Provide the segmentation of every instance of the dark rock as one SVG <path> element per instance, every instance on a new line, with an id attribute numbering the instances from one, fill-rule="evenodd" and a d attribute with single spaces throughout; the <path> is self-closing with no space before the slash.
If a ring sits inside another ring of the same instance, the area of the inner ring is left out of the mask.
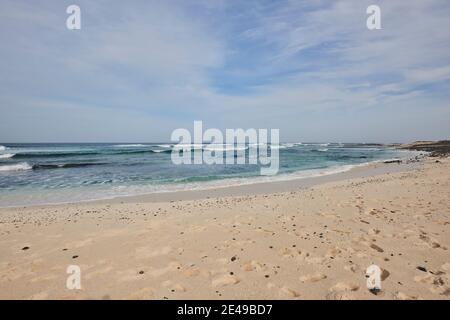
<path id="1" fill-rule="evenodd" d="M 372 294 L 377 295 L 381 292 L 381 289 L 377 288 L 371 288 L 373 289 L 369 289 L 369 290 Z"/>
<path id="2" fill-rule="evenodd" d="M 423 272 L 427 272 L 427 269 L 425 267 L 419 266 L 418 265 L 417 269 Z"/>

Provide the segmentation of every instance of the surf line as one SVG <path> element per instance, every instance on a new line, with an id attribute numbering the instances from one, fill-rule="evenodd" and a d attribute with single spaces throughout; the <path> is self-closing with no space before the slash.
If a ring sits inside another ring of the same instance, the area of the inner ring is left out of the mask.
<path id="1" fill-rule="evenodd" d="M 191 133 L 188 129 L 182 128 L 175 129 L 171 135 L 171 141 L 177 143 L 172 149 L 171 156 L 172 162 L 177 165 L 184 164 L 205 164 L 209 165 L 220 164 L 224 164 L 231 165 L 235 164 L 242 165 L 247 164 L 260 165 L 260 175 L 274 175 L 278 173 L 279 167 L 279 129 L 270 129 L 270 140 L 269 142 L 268 129 L 225 129 L 225 140 L 222 131 L 216 128 L 209 128 L 203 132 L 203 121 L 194 121 L 194 127 L 193 140 Z"/>

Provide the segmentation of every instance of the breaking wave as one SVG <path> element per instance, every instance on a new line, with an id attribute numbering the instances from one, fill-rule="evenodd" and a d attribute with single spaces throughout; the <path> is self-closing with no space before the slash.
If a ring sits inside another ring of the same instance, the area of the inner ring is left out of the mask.
<path id="1" fill-rule="evenodd" d="M 114 147 L 121 148 L 138 147 L 145 147 L 148 145 L 142 144 L 121 144 L 117 145 L 114 145 Z"/>
<path id="2" fill-rule="evenodd" d="M 29 170 L 33 168 L 32 166 L 25 162 L 21 163 L 20 163 L 12 165 L 6 165 L 0 166 L 0 170 L 1 172 L 12 171 L 20 171 Z"/>
<path id="3" fill-rule="evenodd" d="M 6 159 L 11 158 L 15 156 L 15 154 L 8 153 L 6 154 L 0 154 L 0 159 Z"/>

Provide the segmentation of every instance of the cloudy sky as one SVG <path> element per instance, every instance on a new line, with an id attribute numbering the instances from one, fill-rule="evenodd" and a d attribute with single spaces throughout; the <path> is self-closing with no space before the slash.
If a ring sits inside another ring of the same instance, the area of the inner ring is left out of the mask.
<path id="1" fill-rule="evenodd" d="M 230 128 L 279 128 L 282 141 L 390 142 L 450 138 L 450 2 L 446 0 L 350 0 L 258 1 L 254 0 L 112 1 L 32 1 L 2 0 L 0 4 L 0 142 L 132 142 L 169 141 L 172 130 L 182 127 L 191 129 L 195 120 L 203 120 L 205 127 Z M 381 7 L 382 30 L 368 30 L 366 9 L 372 3 Z M 81 9 L 81 30 L 68 30 L 66 7 L 76 3 Z"/>

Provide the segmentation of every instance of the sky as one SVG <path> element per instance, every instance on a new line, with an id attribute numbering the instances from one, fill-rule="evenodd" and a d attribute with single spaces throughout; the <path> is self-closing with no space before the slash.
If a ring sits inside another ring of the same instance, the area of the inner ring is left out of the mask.
<path id="1" fill-rule="evenodd" d="M 178 128 L 193 130 L 193 120 L 202 120 L 205 128 L 256 128 L 279 129 L 282 142 L 402 142 L 450 138 L 450 2 L 446 0 L 369 0 L 239 1 L 235 0 L 131 1 L 31 1 L 1 0 L 0 8 L 0 142 L 169 142 L 172 131 Z M 74 3 L 81 8 L 81 30 L 68 30 L 66 8 Z M 369 30 L 366 25 L 368 5 L 377 4 L 381 10 L 381 30 Z"/>

